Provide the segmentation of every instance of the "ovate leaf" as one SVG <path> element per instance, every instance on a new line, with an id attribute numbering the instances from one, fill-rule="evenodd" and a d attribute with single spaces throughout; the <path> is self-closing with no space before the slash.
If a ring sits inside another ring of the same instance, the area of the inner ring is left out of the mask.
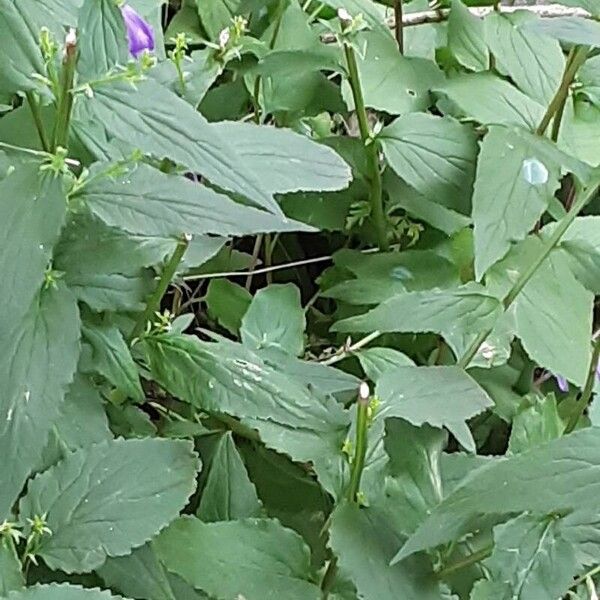
<path id="1" fill-rule="evenodd" d="M 36 296 L 23 317 L 7 323 L 13 315 L 7 314 L 0 323 L 0 338 L 4 340 L 4 348 L 0 362 L 0 380 L 2 384 L 0 395 L 0 454 L 10 467 L 0 471 L 0 518 L 5 518 L 13 503 L 21 491 L 27 477 L 33 468 L 40 463 L 50 430 L 58 417 L 66 389 L 73 377 L 79 355 L 80 322 L 75 298 L 63 284 L 59 283 L 55 288 L 44 289 Z"/>
<path id="2" fill-rule="evenodd" d="M 306 326 L 306 318 L 300 302 L 300 294 L 298 288 L 292 284 L 281 285 L 273 284 L 257 292 L 242 320 L 241 333 L 242 342 L 247 346 L 255 350 L 274 348 L 296 356 L 302 354 L 304 347 L 304 330 Z"/>
<path id="3" fill-rule="evenodd" d="M 23 519 L 44 515 L 52 534 L 43 538 L 37 552 L 50 568 L 71 572 L 88 572 L 101 565 L 108 556 L 120 556 L 143 544 L 173 519 L 185 505 L 194 488 L 198 461 L 189 442 L 162 439 L 118 440 L 104 442 L 75 452 L 30 482 L 26 495 L 20 502 L 20 514 Z"/>
<path id="4" fill-rule="evenodd" d="M 246 312 L 252 301 L 252 295 L 244 287 L 233 282 L 227 279 L 214 279 L 210 281 L 205 298 L 209 316 L 217 321 L 217 323 L 235 335 L 237 335 L 241 326 L 243 316 Z"/>
<path id="5" fill-rule="evenodd" d="M 13 542 L 11 538 L 5 535 L 0 540 L 0 593 L 2 597 L 6 597 L 11 590 L 18 590 L 24 587 L 25 581 L 22 571 L 22 567 Z"/>
<path id="6" fill-rule="evenodd" d="M 448 47 L 458 62 L 468 69 L 475 71 L 487 70 L 489 66 L 489 53 L 485 39 L 484 24 L 482 20 L 471 13 L 461 0 L 453 0 L 448 22 Z"/>
<path id="7" fill-rule="evenodd" d="M 561 436 L 564 432 L 565 426 L 560 417 L 555 397 L 552 394 L 542 399 L 534 398 L 530 405 L 521 410 L 513 419 L 508 449 L 510 453 L 517 454 Z"/>
<path id="8" fill-rule="evenodd" d="M 182 517 L 169 526 L 156 540 L 155 546 L 160 559 L 168 570 L 178 574 L 195 587 L 215 597 L 224 598 L 235 598 L 241 595 L 248 600 L 264 600 L 269 597 L 293 600 L 317 600 L 321 597 L 319 588 L 311 582 L 310 559 L 308 549 L 298 534 L 282 527 L 278 522 L 272 520 L 252 519 L 214 523 L 204 523 L 192 517 Z"/>

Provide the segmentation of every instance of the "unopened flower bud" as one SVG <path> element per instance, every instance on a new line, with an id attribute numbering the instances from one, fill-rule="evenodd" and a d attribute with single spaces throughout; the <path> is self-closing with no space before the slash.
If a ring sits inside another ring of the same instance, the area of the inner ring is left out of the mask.
<path id="1" fill-rule="evenodd" d="M 349 12 L 344 8 L 339 8 L 337 12 L 337 16 L 344 26 L 348 26 L 352 24 L 353 19 Z"/>
<path id="2" fill-rule="evenodd" d="M 358 395 L 359 402 L 365 403 L 369 401 L 370 395 L 370 390 L 369 386 L 367 382 L 364 381 L 360 383 Z"/>
<path id="3" fill-rule="evenodd" d="M 229 28 L 225 28 L 220 32 L 219 37 L 219 48 L 224 49 L 227 45 L 230 39 L 230 32 Z"/>

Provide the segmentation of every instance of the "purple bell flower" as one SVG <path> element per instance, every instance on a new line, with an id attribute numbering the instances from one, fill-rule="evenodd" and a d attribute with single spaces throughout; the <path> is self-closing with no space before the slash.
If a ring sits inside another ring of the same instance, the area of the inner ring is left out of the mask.
<path id="1" fill-rule="evenodd" d="M 565 378 L 559 375 L 556 375 L 555 377 L 558 388 L 563 392 L 568 392 L 569 388 L 569 384 Z"/>
<path id="2" fill-rule="evenodd" d="M 155 40 L 153 28 L 128 4 L 121 5 L 121 10 L 126 26 L 130 53 L 136 58 L 146 50 L 151 51 L 155 49 Z"/>

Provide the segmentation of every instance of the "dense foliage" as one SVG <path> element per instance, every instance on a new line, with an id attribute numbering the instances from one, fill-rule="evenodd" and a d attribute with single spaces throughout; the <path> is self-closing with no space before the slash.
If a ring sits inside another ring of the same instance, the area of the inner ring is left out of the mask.
<path id="1" fill-rule="evenodd" d="M 0 220 L 3 309 L 0 315 L 0 596 L 15 600 L 319 600 L 450 600 L 592 598 L 600 561 L 599 479 L 600 417 L 593 399 L 600 346 L 594 309 L 600 286 L 600 53 L 599 0 L 582 0 L 560 17 L 542 18 L 530 10 L 472 10 L 458 0 L 434 13 L 420 0 L 387 6 L 366 0 L 184 0 L 167 5 L 157 0 L 0 0 Z"/>

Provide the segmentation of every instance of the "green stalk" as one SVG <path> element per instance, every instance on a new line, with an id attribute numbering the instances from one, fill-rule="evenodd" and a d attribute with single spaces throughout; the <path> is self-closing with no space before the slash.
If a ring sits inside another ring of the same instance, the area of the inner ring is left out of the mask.
<path id="1" fill-rule="evenodd" d="M 43 123 L 40 110 L 40 106 L 34 93 L 29 90 L 26 94 L 26 98 L 30 108 L 36 128 L 42 147 L 45 152 L 49 152 L 50 147 Z"/>
<path id="2" fill-rule="evenodd" d="M 52 151 L 55 152 L 58 147 L 62 147 L 67 148 L 69 137 L 69 129 L 73 103 L 73 86 L 77 60 L 77 47 L 76 40 L 69 39 L 72 33 L 68 33 L 66 42 L 61 76 L 60 94 L 58 99 L 57 114 L 53 137 Z"/>
<path id="3" fill-rule="evenodd" d="M 389 247 L 385 217 L 383 208 L 382 185 L 377 143 L 373 140 L 368 121 L 367 114 L 354 50 L 350 44 L 344 43 L 344 49 L 348 70 L 348 79 L 351 89 L 358 121 L 360 134 L 366 151 L 369 169 L 371 216 L 377 233 L 379 249 L 386 252 Z"/>
<path id="4" fill-rule="evenodd" d="M 178 267 L 186 251 L 192 236 L 184 235 L 177 245 L 171 257 L 165 266 L 162 273 L 157 286 L 147 303 L 144 311 L 138 319 L 134 327 L 130 336 L 130 340 L 137 338 L 143 333 L 147 323 L 159 309 L 161 301 L 176 273 Z"/>
<path id="5" fill-rule="evenodd" d="M 540 253 L 522 273 L 503 300 L 503 306 L 505 311 L 508 309 L 534 274 L 550 253 L 558 244 L 564 234 L 583 208 L 590 200 L 596 192 L 600 183 L 597 182 L 580 192 L 579 198 L 574 204 L 571 210 L 558 222 L 556 227 L 550 236 L 544 240 Z M 494 328 L 492 327 L 481 332 L 475 339 L 456 364 L 460 367 L 466 368 L 476 354 L 481 344 L 485 341 Z"/>
<path id="6" fill-rule="evenodd" d="M 595 340 L 591 358 L 590 365 L 586 381 L 580 398 L 576 404 L 565 429 L 565 434 L 571 433 L 575 428 L 585 410 L 589 404 L 592 394 L 596 377 L 596 371 L 600 355 L 600 336 Z"/>
<path id="7" fill-rule="evenodd" d="M 564 109 L 569 90 L 577 72 L 586 60 L 590 48 L 586 46 L 575 46 L 571 50 L 567 58 L 562 78 L 560 84 L 545 113 L 536 131 L 537 135 L 544 135 L 552 119 L 555 118 L 552 133 L 553 140 L 558 137 L 560 122 Z"/>
<path id="8" fill-rule="evenodd" d="M 437 573 L 438 578 L 444 578 L 456 572 L 473 565 L 483 560 L 491 555 L 494 546 L 488 546 L 483 548 L 444 568 Z"/>

